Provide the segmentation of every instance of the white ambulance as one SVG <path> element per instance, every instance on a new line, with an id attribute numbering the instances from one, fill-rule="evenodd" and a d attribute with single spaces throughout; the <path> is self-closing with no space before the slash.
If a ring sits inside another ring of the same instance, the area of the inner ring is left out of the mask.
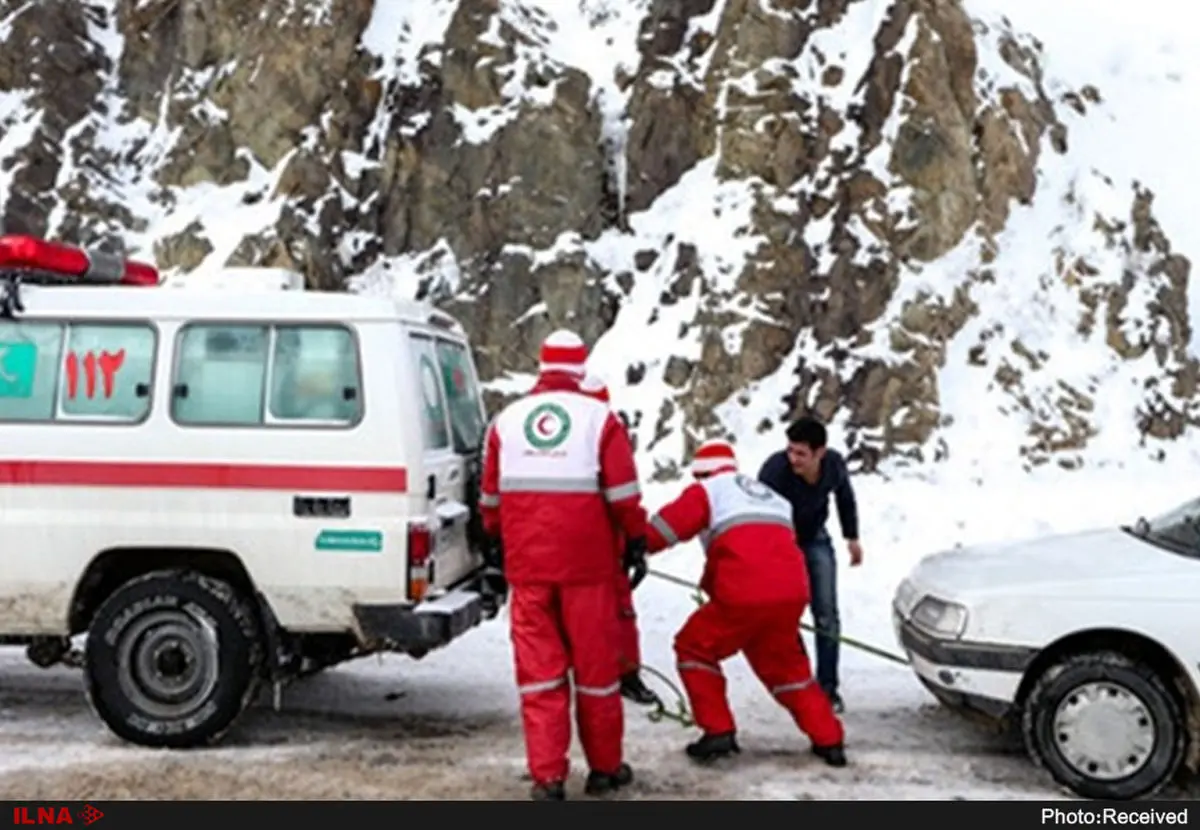
<path id="1" fill-rule="evenodd" d="M 485 414 L 467 338 L 455 320 L 430 307 L 375 297 L 287 290 L 253 293 L 162 286 L 155 268 L 28 237 L 0 237 L 0 515 L 4 552 L 0 581 L 0 645 L 26 645 L 30 659 L 45 667 L 77 656 L 92 705 L 111 730 L 128 741 L 150 746 L 185 747 L 216 741 L 261 688 L 363 654 L 386 650 L 422 656 L 496 614 L 505 597 L 503 581 L 484 567 L 475 503 Z M 86 633 L 81 654 L 71 650 L 71 637 Z"/>

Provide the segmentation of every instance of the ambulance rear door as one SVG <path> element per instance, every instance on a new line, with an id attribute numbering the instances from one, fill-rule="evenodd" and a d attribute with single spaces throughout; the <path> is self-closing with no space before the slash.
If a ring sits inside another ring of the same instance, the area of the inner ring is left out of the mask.
<path id="1" fill-rule="evenodd" d="M 470 482 L 485 423 L 477 380 L 468 348 L 460 336 L 431 327 L 408 327 L 406 334 L 417 383 L 417 412 L 421 422 L 425 479 L 411 485 L 426 497 L 428 519 L 435 534 L 430 581 L 432 588 L 446 588 L 462 580 L 482 565 L 482 555 L 470 547 L 468 532 L 472 511 L 469 501 L 473 496 Z"/>

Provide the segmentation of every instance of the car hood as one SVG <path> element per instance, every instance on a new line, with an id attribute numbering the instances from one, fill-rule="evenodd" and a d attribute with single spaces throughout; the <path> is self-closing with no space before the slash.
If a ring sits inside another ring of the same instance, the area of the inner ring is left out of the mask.
<path id="1" fill-rule="evenodd" d="M 1022 541 L 966 547 L 929 555 L 915 567 L 910 577 L 913 582 L 935 593 L 940 589 L 946 593 L 989 593 L 1010 588 L 1071 582 L 1119 580 L 1145 574 L 1165 575 L 1175 571 L 1195 577 L 1200 562 L 1159 548 L 1119 529 L 1103 529 Z"/>

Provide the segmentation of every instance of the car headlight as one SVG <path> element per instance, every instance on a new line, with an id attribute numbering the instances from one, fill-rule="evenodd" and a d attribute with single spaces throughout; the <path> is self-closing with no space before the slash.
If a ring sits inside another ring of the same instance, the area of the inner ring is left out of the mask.
<path id="1" fill-rule="evenodd" d="M 962 635 L 966 627 L 967 619 L 967 610 L 964 606 L 932 596 L 925 596 L 914 608 L 910 618 L 913 624 L 933 635 L 950 638 L 956 638 Z"/>
<path id="2" fill-rule="evenodd" d="M 918 598 L 918 592 L 916 587 L 907 578 L 900 583 L 897 589 L 894 597 L 893 606 L 902 616 L 907 616 Z"/>

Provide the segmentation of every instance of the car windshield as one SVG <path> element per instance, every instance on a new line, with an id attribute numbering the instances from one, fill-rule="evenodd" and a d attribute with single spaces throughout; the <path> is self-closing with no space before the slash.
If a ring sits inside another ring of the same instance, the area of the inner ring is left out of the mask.
<path id="1" fill-rule="evenodd" d="M 1137 537 L 1163 548 L 1183 555 L 1200 557 L 1200 499 L 1195 499 L 1152 519 L 1139 518 L 1133 526 L 1126 529 Z"/>

